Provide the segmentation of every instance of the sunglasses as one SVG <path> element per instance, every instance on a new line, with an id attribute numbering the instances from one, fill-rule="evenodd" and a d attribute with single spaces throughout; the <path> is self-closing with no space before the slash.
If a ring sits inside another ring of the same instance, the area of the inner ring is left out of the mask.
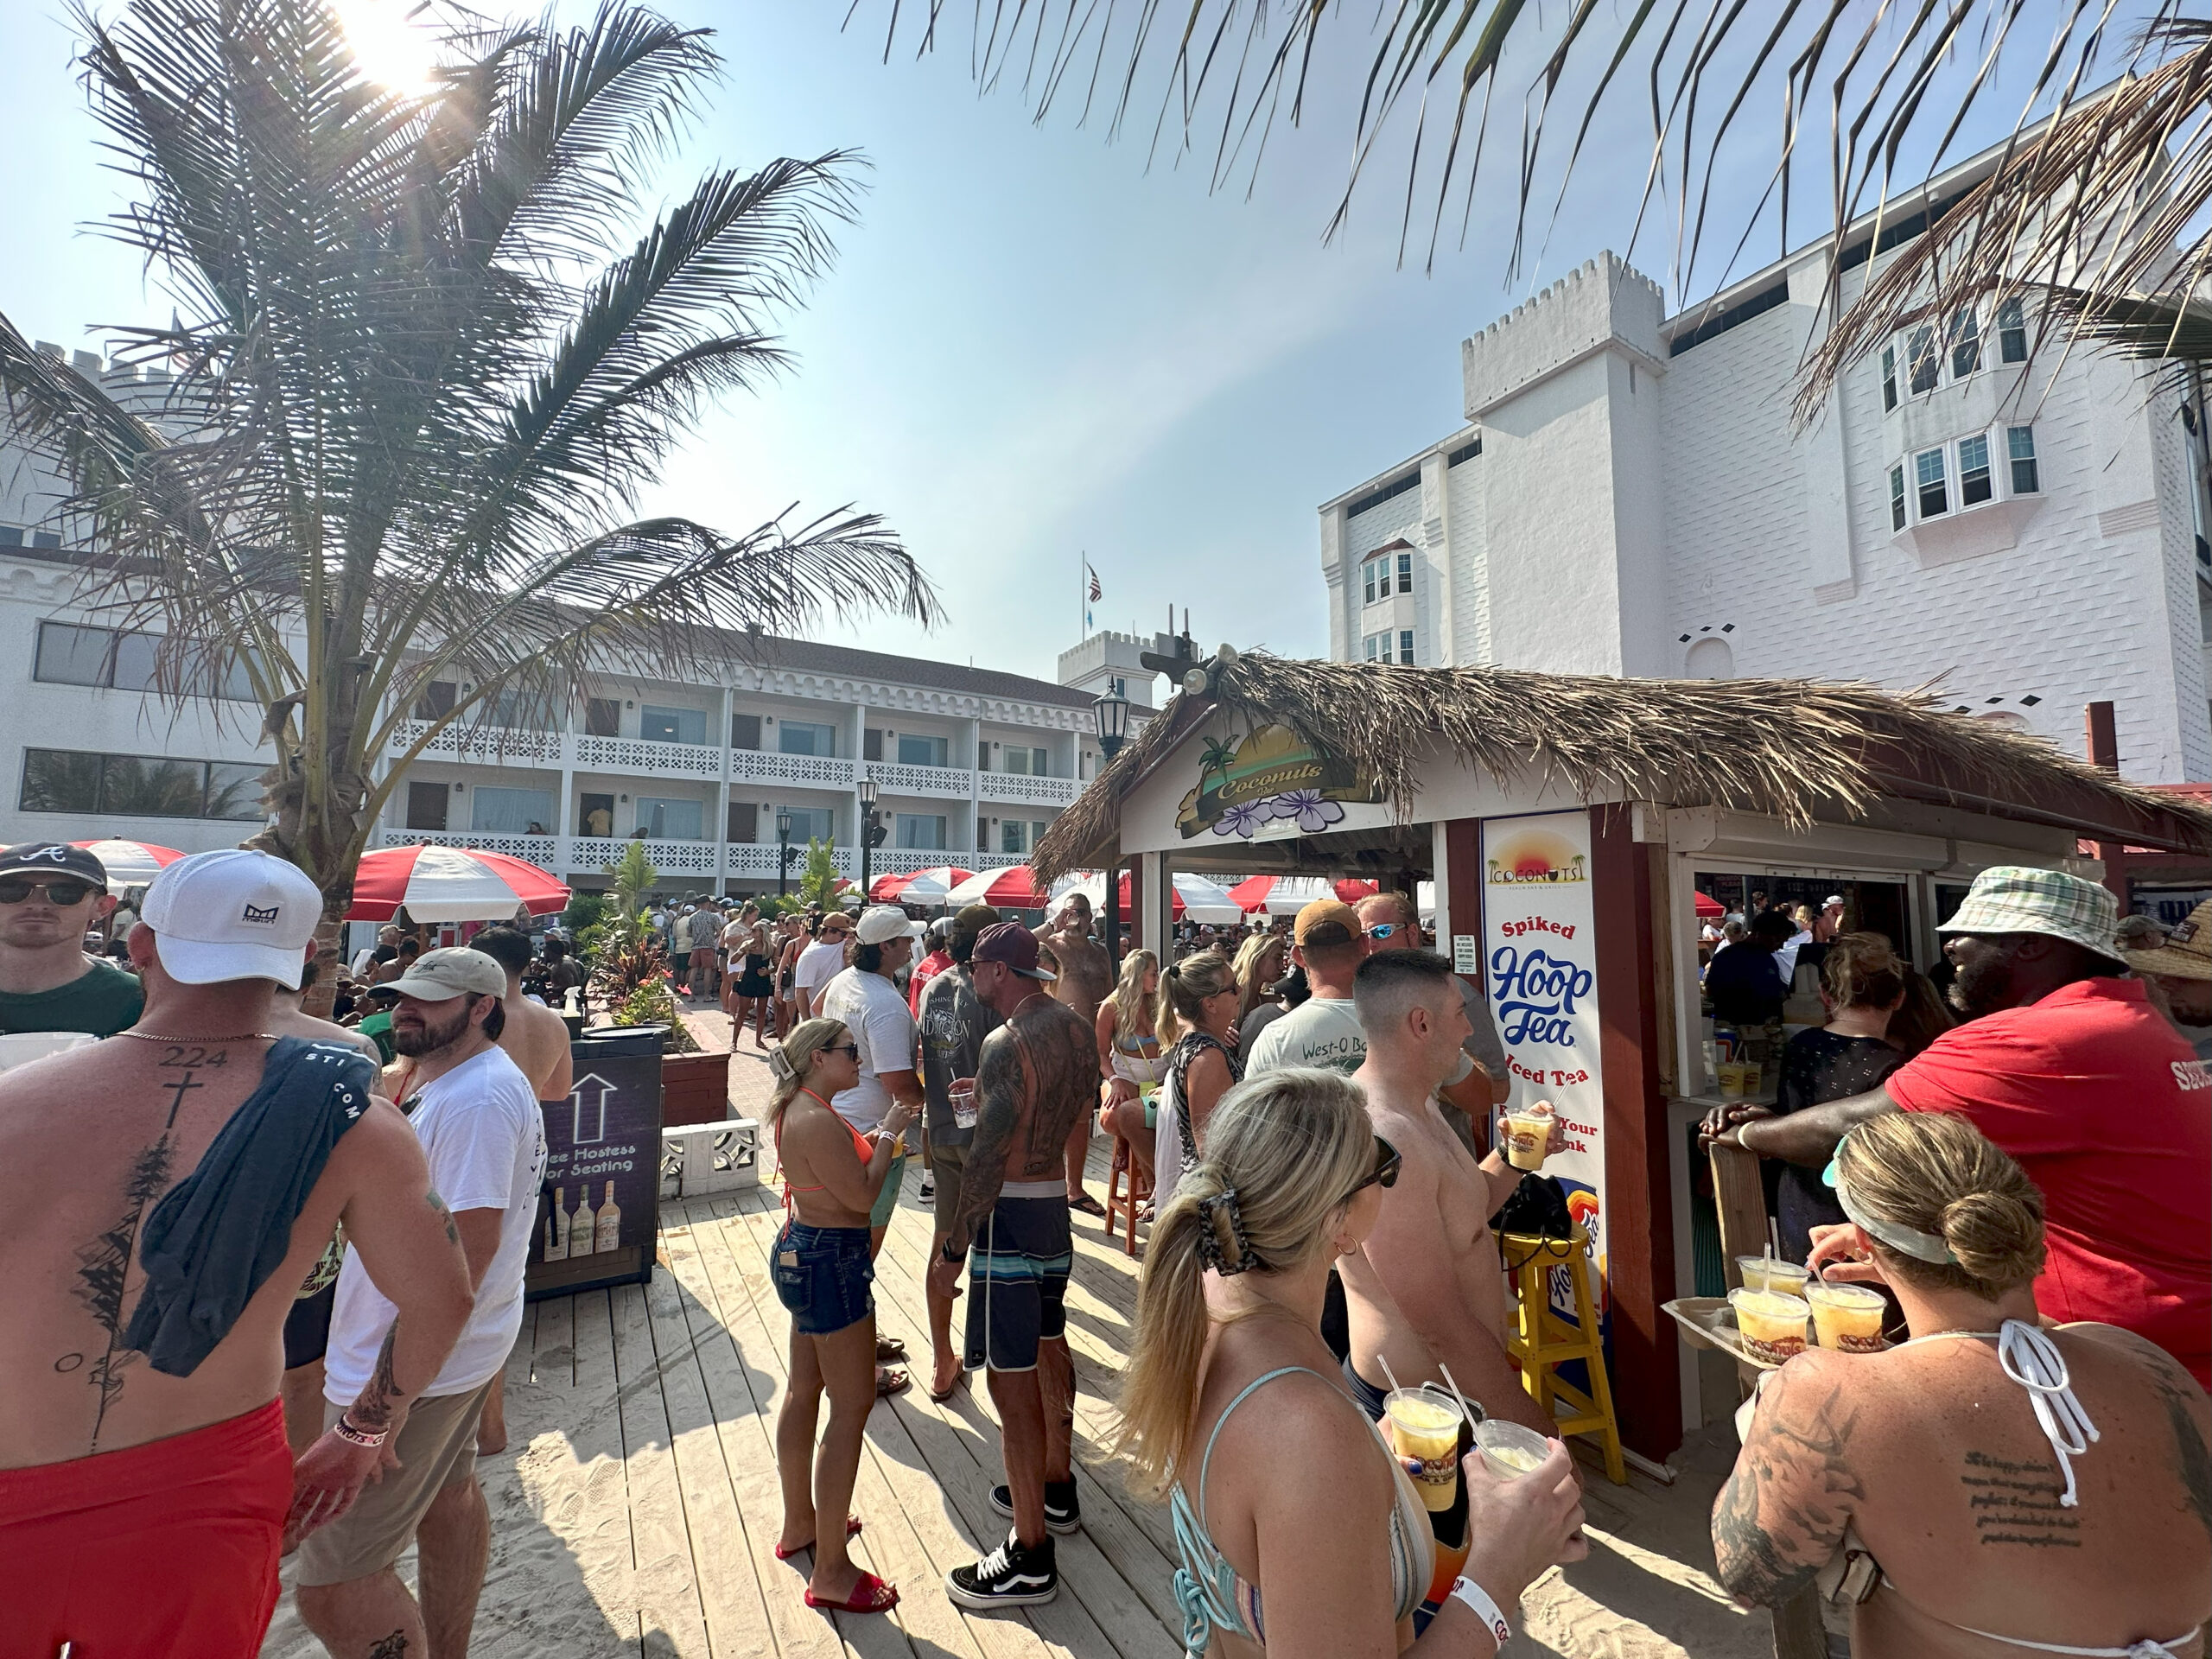
<path id="1" fill-rule="evenodd" d="M 1376 925 L 1365 930 L 1365 937 L 1378 941 L 1388 941 L 1406 925 L 1391 923 Z"/>
<path id="2" fill-rule="evenodd" d="M 823 1045 L 818 1052 L 830 1054 L 841 1053 L 849 1056 L 857 1063 L 859 1052 L 856 1042 L 849 1042 L 841 1045 Z"/>
<path id="3" fill-rule="evenodd" d="M 1379 1135 L 1375 1135 L 1376 1163 L 1373 1170 L 1351 1189 L 1343 1202 L 1349 1203 L 1370 1185 L 1388 1189 L 1395 1185 L 1402 1166 L 1402 1154 L 1391 1143 Z"/>
<path id="4" fill-rule="evenodd" d="M 16 905 L 26 901 L 35 893 L 42 893 L 49 903 L 60 907 L 73 907 L 97 890 L 92 884 L 79 880 L 55 880 L 31 881 L 12 878 L 0 878 L 0 904 Z"/>

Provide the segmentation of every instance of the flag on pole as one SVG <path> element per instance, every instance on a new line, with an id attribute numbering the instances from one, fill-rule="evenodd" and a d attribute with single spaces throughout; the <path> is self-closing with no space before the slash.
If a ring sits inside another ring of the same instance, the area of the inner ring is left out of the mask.
<path id="1" fill-rule="evenodd" d="M 1085 569 L 1089 575 L 1089 601 L 1094 604 L 1103 599 L 1103 588 L 1095 570 L 1085 563 Z"/>
<path id="2" fill-rule="evenodd" d="M 1086 559 L 1083 563 L 1083 569 L 1087 580 L 1084 608 L 1084 623 L 1085 637 L 1093 630 L 1093 614 L 1089 607 L 1103 598 L 1103 590 L 1097 574 Z"/>

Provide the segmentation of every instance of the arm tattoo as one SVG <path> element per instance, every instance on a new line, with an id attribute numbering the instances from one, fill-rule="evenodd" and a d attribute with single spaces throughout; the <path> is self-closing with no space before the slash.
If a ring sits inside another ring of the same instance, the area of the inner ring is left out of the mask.
<path id="1" fill-rule="evenodd" d="M 347 1415 L 357 1427 L 372 1432 L 388 1426 L 403 1392 L 397 1382 L 394 1368 L 397 1319 L 381 1344 L 371 1380 L 348 1410 Z"/>
<path id="2" fill-rule="evenodd" d="M 1027 1001 L 982 1046 L 976 1083 L 978 1119 L 962 1182 L 962 1205 L 950 1230 L 952 1240 L 964 1247 L 994 1206 L 1009 1173 L 1017 1180 L 1051 1179 L 1062 1170 L 1065 1143 L 1082 1115 L 1095 1108 L 1098 1096 L 1096 1042 L 1093 1026 L 1064 1004 L 1040 995 Z"/>
<path id="3" fill-rule="evenodd" d="M 2194 1405 L 2204 1397 L 2190 1375 L 2161 1350 L 2146 1353 L 2153 1375 L 2153 1381 L 2176 1441 L 2176 1471 L 2183 1485 L 2186 1508 L 2208 1533 L 2212 1535 L 2212 1454 Z"/>
<path id="4" fill-rule="evenodd" d="M 1828 1390 L 1814 1399 L 1803 1376 L 1790 1378 L 1785 1372 L 1771 1374 L 1749 1440 L 1716 1501 L 1713 1522 L 1718 1579 L 1738 1599 L 1754 1605 L 1777 1605 L 1809 1584 L 1840 1542 L 1864 1490 L 1843 1454 L 1854 1419 Z"/>
<path id="5" fill-rule="evenodd" d="M 978 1114 L 961 1181 L 962 1202 L 948 1229 L 950 1242 L 965 1250 L 982 1219 L 995 1207 L 1005 1179 L 1007 1158 L 1024 1112 L 1024 1070 L 1020 1049 L 1009 1030 L 1003 1027 L 986 1039 L 980 1053 L 975 1090 Z"/>
<path id="6" fill-rule="evenodd" d="M 426 1192 L 426 1202 L 431 1209 L 440 1216 L 444 1224 L 444 1230 L 449 1242 L 457 1246 L 461 1244 L 460 1236 L 448 1208 L 439 1194 L 433 1189 Z"/>

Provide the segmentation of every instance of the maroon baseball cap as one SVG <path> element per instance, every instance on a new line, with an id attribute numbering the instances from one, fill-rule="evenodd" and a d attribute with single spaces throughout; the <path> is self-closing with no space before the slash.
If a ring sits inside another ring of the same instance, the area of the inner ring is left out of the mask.
<path id="1" fill-rule="evenodd" d="M 971 964 L 995 961 L 1017 974 L 1038 981 L 1051 982 L 1057 976 L 1038 966 L 1039 954 L 1037 941 L 1028 929 L 1017 923 L 1003 922 L 985 930 L 977 938 L 971 954 Z"/>

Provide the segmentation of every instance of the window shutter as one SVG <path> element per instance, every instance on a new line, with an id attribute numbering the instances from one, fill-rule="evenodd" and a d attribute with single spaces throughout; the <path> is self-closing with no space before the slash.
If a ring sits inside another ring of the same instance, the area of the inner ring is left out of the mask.
<path id="1" fill-rule="evenodd" d="M 727 842 L 749 844 L 758 839 L 759 807 L 756 803 L 731 800 L 728 806 Z"/>
<path id="2" fill-rule="evenodd" d="M 880 761 L 883 757 L 883 746 L 884 734 L 880 729 L 871 728 L 865 730 L 863 759 L 868 761 Z"/>
<path id="3" fill-rule="evenodd" d="M 756 715 L 733 713 L 730 742 L 732 748 L 757 751 L 761 747 L 761 719 Z"/>

